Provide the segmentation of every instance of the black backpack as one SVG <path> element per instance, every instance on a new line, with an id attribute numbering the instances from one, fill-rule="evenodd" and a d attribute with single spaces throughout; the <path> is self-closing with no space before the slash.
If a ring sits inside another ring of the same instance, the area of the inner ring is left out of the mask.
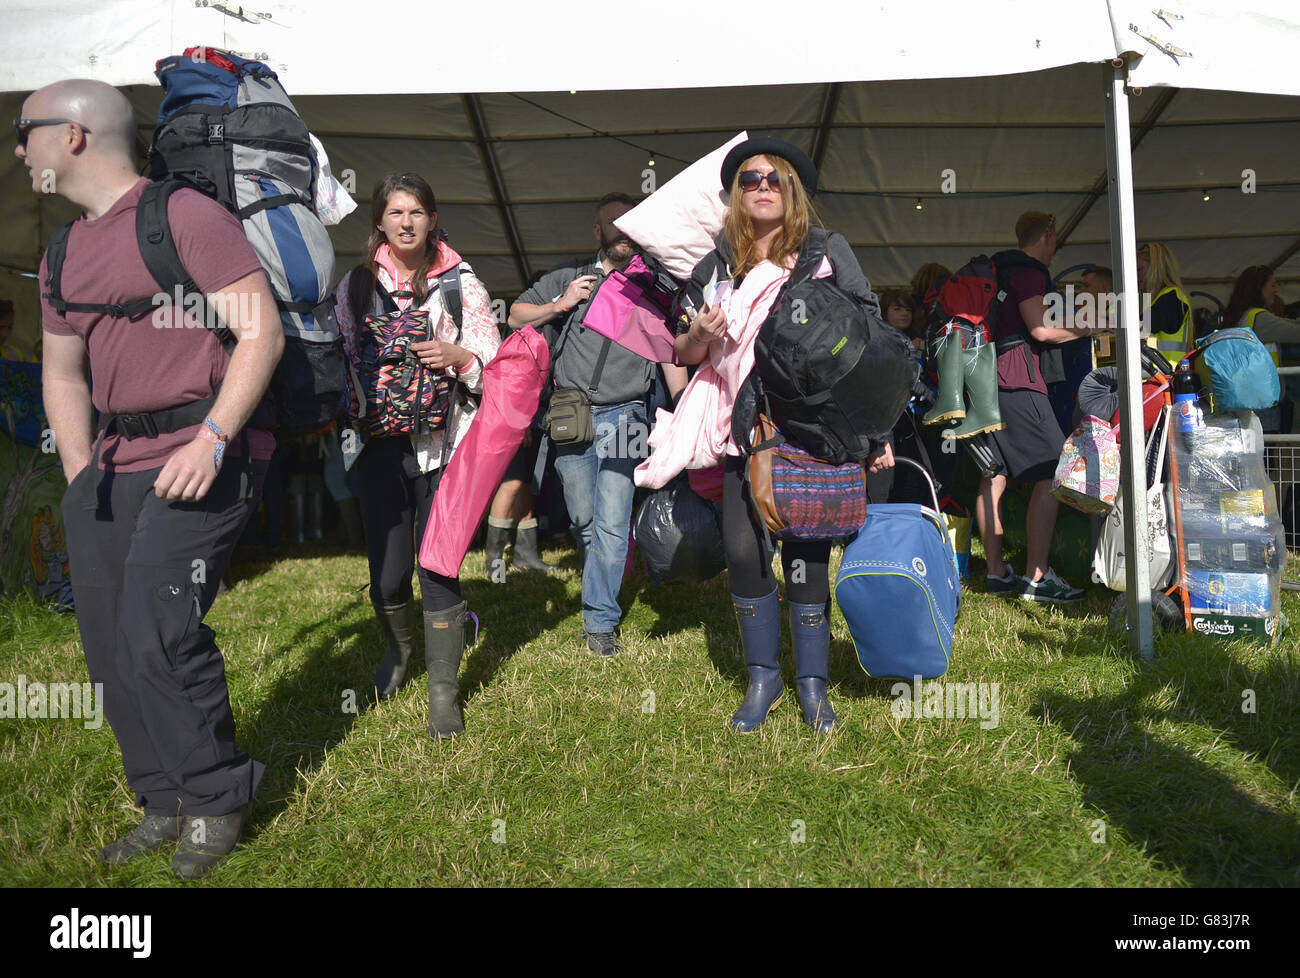
<path id="1" fill-rule="evenodd" d="M 837 464 L 866 458 L 882 444 L 902 414 L 916 388 L 919 369 L 906 336 L 886 323 L 861 299 L 842 290 L 829 279 L 811 278 L 826 253 L 826 233 L 815 228 L 759 333 L 755 347 L 756 367 L 765 400 L 782 435 L 816 456 Z"/>

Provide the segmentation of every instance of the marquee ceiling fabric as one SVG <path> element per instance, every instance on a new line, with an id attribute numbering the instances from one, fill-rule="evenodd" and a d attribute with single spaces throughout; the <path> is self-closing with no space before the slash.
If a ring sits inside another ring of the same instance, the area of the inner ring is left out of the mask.
<path id="1" fill-rule="evenodd" d="M 924 261 L 956 267 L 973 254 L 1012 246 L 1015 217 L 1030 207 L 1055 213 L 1066 238 L 1053 269 L 1110 260 L 1103 110 L 1103 70 L 1098 63 L 1127 50 L 1139 56 L 1130 71 L 1149 87 L 1130 97 L 1138 238 L 1171 244 L 1190 286 L 1225 298 L 1232 279 L 1246 265 L 1277 262 L 1288 300 L 1300 281 L 1300 73 L 1263 58 L 1300 38 L 1296 13 L 1233 13 L 1203 3 L 1179 5 L 1183 20 L 1154 18 L 1153 3 L 1081 2 L 1058 10 L 1037 2 L 974 6 L 962 3 L 862 4 L 843 15 L 843 30 L 788 31 L 789 5 L 761 1 L 702 12 L 699 4 L 660 3 L 649 23 L 594 17 L 612 27 L 593 43 L 591 22 L 574 31 L 542 6 L 528 20 L 502 19 L 487 6 L 384 17 L 385 3 L 371 3 L 361 23 L 349 7 L 263 0 L 272 20 L 256 24 L 178 0 L 172 3 L 2 5 L 11 34 L 0 70 L 1 100 L 14 118 L 26 91 L 60 77 L 97 77 L 126 87 L 148 141 L 160 96 L 151 74 L 154 60 L 200 41 L 250 54 L 267 53 L 309 125 L 322 138 L 336 175 L 355 180 L 359 210 L 333 230 L 340 274 L 357 261 L 367 233 L 369 188 L 387 171 L 408 168 L 428 176 L 439 197 L 440 222 L 495 295 L 510 302 L 536 274 L 567 258 L 593 252 L 591 205 L 607 190 L 641 193 L 650 176 L 659 184 L 742 129 L 789 139 L 820 158 L 822 188 L 815 202 L 826 225 L 846 234 L 876 287 L 905 282 Z M 50 232 L 73 213 L 63 200 L 31 193 L 25 169 L 8 153 L 0 164 L 0 265 L 33 271 Z M 773 54 L 750 61 L 723 55 L 747 47 Z M 425 46 L 404 44 L 402 30 L 432 38 Z M 1190 52 L 1179 59 L 1155 48 L 1155 42 Z M 1128 30 L 1131 21 L 1154 42 Z"/>

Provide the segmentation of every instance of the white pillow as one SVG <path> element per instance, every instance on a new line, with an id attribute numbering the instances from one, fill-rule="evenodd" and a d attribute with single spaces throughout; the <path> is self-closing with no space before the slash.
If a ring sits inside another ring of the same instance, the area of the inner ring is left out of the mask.
<path id="1" fill-rule="evenodd" d="M 721 186 L 720 172 L 723 161 L 732 147 L 749 138 L 747 132 L 741 132 L 722 146 L 692 164 L 642 202 L 615 221 L 615 225 L 649 254 L 660 262 L 671 275 L 682 280 L 688 279 L 696 264 L 714 249 L 714 237 L 722 230 L 728 205 L 728 196 Z"/>

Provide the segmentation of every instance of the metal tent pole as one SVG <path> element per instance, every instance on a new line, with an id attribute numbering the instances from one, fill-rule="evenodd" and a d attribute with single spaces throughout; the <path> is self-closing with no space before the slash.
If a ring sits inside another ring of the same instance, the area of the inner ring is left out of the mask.
<path id="1" fill-rule="evenodd" d="M 1140 324 L 1129 112 L 1126 90 L 1127 68 L 1122 58 L 1105 65 L 1107 170 L 1112 260 L 1116 289 L 1120 296 L 1117 353 L 1120 398 L 1121 474 L 1125 521 L 1128 647 L 1142 658 L 1151 658 L 1154 651 L 1147 533 L 1145 445 L 1141 391 Z"/>

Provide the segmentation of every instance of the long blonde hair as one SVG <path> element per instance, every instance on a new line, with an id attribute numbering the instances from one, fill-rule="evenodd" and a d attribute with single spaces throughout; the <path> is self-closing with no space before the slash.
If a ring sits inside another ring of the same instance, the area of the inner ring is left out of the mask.
<path id="1" fill-rule="evenodd" d="M 1138 250 L 1137 254 L 1148 262 L 1148 266 L 1142 288 L 1153 296 L 1167 287 L 1172 286 L 1184 292 L 1178 263 L 1168 247 L 1158 242 L 1150 242 Z"/>
<path id="2" fill-rule="evenodd" d="M 766 159 L 779 175 L 780 189 L 785 205 L 781 231 L 771 245 L 766 259 L 784 269 L 803 247 L 812 224 L 821 225 L 810 198 L 790 163 L 783 158 L 769 154 L 758 154 L 742 162 L 732 180 L 729 207 L 725 218 L 724 229 L 732 250 L 732 270 L 735 276 L 746 274 L 764 260 L 758 255 L 752 221 L 743 208 L 743 196 L 738 176 L 757 159 Z"/>

